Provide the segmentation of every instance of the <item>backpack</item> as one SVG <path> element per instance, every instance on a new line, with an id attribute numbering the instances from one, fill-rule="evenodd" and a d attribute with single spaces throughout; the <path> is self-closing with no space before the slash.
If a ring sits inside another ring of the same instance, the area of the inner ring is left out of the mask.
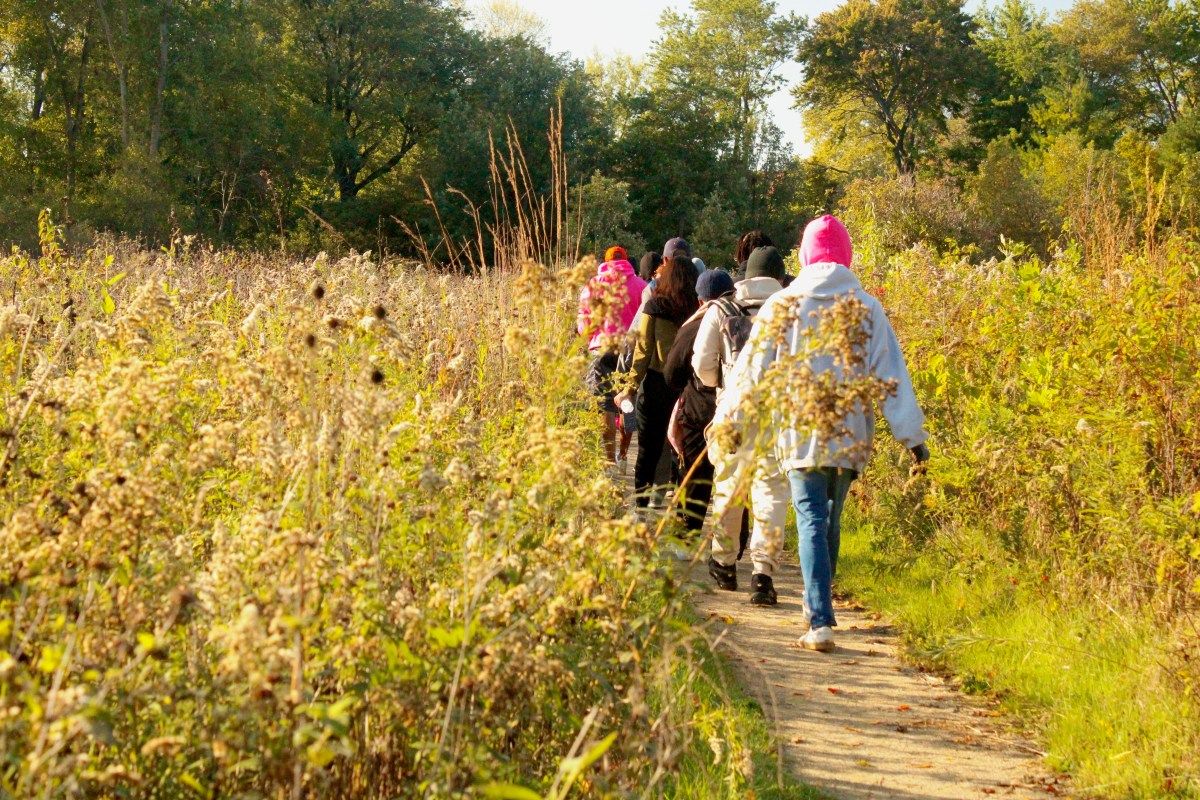
<path id="1" fill-rule="evenodd" d="M 727 367 L 732 367 L 741 352 L 749 341 L 755 320 L 749 308 L 730 298 L 723 298 L 715 302 L 721 313 L 720 329 L 722 340 L 721 378 L 719 385 L 724 387 L 724 372 Z"/>

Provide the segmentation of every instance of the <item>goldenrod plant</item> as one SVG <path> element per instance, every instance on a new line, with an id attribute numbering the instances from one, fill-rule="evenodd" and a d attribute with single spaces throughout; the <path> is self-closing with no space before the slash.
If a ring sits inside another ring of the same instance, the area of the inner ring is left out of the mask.
<path id="1" fill-rule="evenodd" d="M 804 796 L 776 773 L 762 720 L 725 690 L 696 631 L 681 621 L 680 579 L 661 568 L 652 531 L 624 513 L 620 491 L 606 475 L 591 401 L 581 385 L 585 357 L 573 330 L 575 299 L 592 265 L 556 272 L 529 261 L 518 271 L 471 277 L 439 275 L 364 254 L 299 260 L 209 251 L 188 240 L 156 253 L 109 241 L 75 255 L 60 247 L 48 218 L 42 256 L 16 252 L 0 260 L 0 386 L 3 390 L 0 483 L 0 797 L 311 798 L 651 796 Z"/>

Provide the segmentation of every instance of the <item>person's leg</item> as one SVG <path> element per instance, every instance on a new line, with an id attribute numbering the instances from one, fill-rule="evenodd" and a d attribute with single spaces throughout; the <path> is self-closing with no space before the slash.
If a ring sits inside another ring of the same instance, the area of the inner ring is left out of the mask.
<path id="1" fill-rule="evenodd" d="M 605 457 L 611 462 L 615 462 L 617 457 L 616 442 L 617 435 L 616 426 L 616 416 L 606 410 L 601 413 L 604 420 L 603 437 L 605 452 Z"/>
<path id="2" fill-rule="evenodd" d="M 830 484 L 830 511 L 829 528 L 827 537 L 829 550 L 831 571 L 831 581 L 836 578 L 838 559 L 840 551 L 841 519 L 850 488 L 857 475 L 854 470 L 844 469 L 838 469 L 834 478 Z"/>
<path id="3" fill-rule="evenodd" d="M 788 478 L 775 463 L 768 462 L 760 465 L 752 485 L 751 502 L 753 525 L 749 551 L 755 574 L 773 575 L 782 554 L 788 507 L 791 501 L 791 493 Z"/>
<path id="4" fill-rule="evenodd" d="M 715 522 L 712 539 L 711 556 L 719 565 L 728 567 L 736 564 L 739 547 L 740 533 L 745 510 L 737 495 L 744 482 L 740 469 L 735 469 L 725 476 L 715 481 L 712 502 Z"/>
<path id="5" fill-rule="evenodd" d="M 654 484 L 659 462 L 663 454 L 671 409 L 665 383 L 661 375 L 650 371 L 644 381 L 637 400 L 639 447 L 635 469 L 635 481 L 636 503 L 640 508 L 649 505 L 649 492 Z"/>
<path id="6" fill-rule="evenodd" d="M 830 484 L 834 477 L 831 471 L 816 469 L 791 471 L 788 475 L 796 518 L 800 561 L 805 584 L 805 598 L 812 612 L 811 628 L 831 627 L 836 625 L 831 592 L 831 565 L 829 547 Z"/>
<path id="7" fill-rule="evenodd" d="M 633 432 L 632 428 L 622 425 L 620 433 L 619 456 L 619 460 L 623 462 L 627 461 L 629 448 L 632 440 Z"/>
<path id="8" fill-rule="evenodd" d="M 687 530 L 694 532 L 702 530 L 709 506 L 713 490 L 713 468 L 706 454 L 699 452 L 687 452 L 685 463 L 681 467 L 685 480 L 691 470 L 691 477 L 680 489 L 684 494 L 682 509 Z M 695 463 L 695 470 L 691 469 Z"/>

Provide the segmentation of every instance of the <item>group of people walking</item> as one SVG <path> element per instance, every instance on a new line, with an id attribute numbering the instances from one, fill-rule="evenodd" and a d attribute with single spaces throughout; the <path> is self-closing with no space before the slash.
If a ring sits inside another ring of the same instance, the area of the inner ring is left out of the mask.
<path id="1" fill-rule="evenodd" d="M 634 428 L 639 435 L 634 474 L 635 503 L 642 509 L 652 501 L 660 461 L 668 445 L 674 452 L 675 504 L 690 535 L 698 536 L 713 511 L 708 570 L 720 590 L 738 591 L 737 563 L 747 551 L 753 566 L 749 602 L 764 607 L 778 604 L 774 578 L 781 556 L 789 506 L 795 511 L 800 563 L 805 584 L 804 605 L 811 626 L 800 643 L 809 650 L 828 651 L 834 647 L 832 628 L 836 626 L 831 587 L 838 561 L 841 516 L 851 484 L 867 464 L 874 425 L 873 408 L 856 408 L 843 421 L 846 441 L 827 442 L 811 431 L 782 428 L 767 432 L 767 446 L 727 452 L 711 433 L 720 425 L 738 425 L 756 388 L 775 359 L 809 353 L 814 319 L 844 296 L 856 297 L 867 309 L 865 366 L 873 376 L 894 383 L 896 390 L 880 406 L 894 436 L 911 451 L 918 469 L 929 460 L 924 422 L 896 336 L 879 301 L 867 293 L 854 273 L 851 237 L 841 221 L 826 215 L 805 226 L 799 245 L 799 274 L 789 276 L 784 255 L 761 230 L 742 235 L 734 255 L 737 273 L 707 269 L 683 238 L 671 239 L 660 253 L 646 253 L 636 271 L 623 247 L 611 247 L 581 297 L 578 324 L 593 354 L 588 383 L 601 401 L 608 457 L 619 463 L 626 457 Z M 753 347 L 755 327 L 798 307 L 786 334 L 787 346 Z"/>

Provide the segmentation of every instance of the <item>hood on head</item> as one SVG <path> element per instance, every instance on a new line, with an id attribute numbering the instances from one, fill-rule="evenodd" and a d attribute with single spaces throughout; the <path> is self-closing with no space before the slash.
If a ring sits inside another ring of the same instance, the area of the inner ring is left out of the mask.
<path id="1" fill-rule="evenodd" d="M 736 284 L 736 296 L 737 300 L 749 303 L 759 302 L 760 304 L 782 289 L 782 283 L 775 278 L 765 276 L 744 279 Z"/>
<path id="2" fill-rule="evenodd" d="M 833 215 L 825 215 L 809 223 L 804 232 L 800 247 L 801 264 L 805 267 L 815 264 L 829 263 L 852 267 L 853 250 L 850 236 L 844 225 Z"/>
<path id="3" fill-rule="evenodd" d="M 620 273 L 630 277 L 635 277 L 636 274 L 631 263 L 623 259 L 606 261 L 599 265 L 597 275 L 603 275 L 611 273 Z"/>

